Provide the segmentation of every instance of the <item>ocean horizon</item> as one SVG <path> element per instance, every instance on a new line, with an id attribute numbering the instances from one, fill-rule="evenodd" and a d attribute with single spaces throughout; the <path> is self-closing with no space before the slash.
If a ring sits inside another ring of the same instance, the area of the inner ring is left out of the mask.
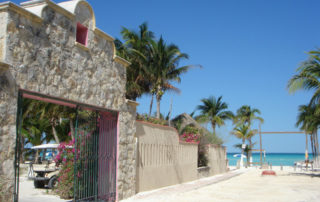
<path id="1" fill-rule="evenodd" d="M 265 158 L 263 152 L 262 155 L 263 162 L 270 164 L 270 163 L 274 166 L 282 166 L 280 165 L 287 166 L 293 166 L 295 162 L 302 161 L 306 160 L 305 159 L 305 153 L 290 153 L 270 152 L 266 152 Z M 227 157 L 230 166 L 235 166 L 237 165 L 237 161 L 240 160 L 240 157 L 234 157 L 235 154 L 241 154 L 241 152 L 229 152 L 227 153 Z M 253 158 L 253 162 L 260 162 L 260 153 L 254 152 L 252 156 Z M 313 157 L 311 153 L 309 153 L 309 160 L 312 160 Z M 247 161 L 245 157 L 243 161 Z"/>

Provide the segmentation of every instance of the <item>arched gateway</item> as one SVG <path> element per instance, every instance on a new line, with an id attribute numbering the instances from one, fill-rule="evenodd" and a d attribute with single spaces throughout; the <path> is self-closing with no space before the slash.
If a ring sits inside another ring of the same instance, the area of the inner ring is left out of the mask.
<path id="1" fill-rule="evenodd" d="M 91 155 L 97 155 L 91 163 L 93 168 L 98 169 L 92 179 L 96 181 L 95 187 L 89 188 L 92 193 L 85 196 L 77 195 L 78 199 L 89 197 L 102 200 L 113 200 L 127 197 L 135 194 L 135 158 L 134 154 L 135 110 L 136 103 L 125 99 L 126 68 L 130 63 L 115 55 L 114 39 L 99 29 L 95 27 L 95 18 L 91 6 L 84 0 L 75 0 L 56 4 L 49 0 L 34 0 L 23 3 L 19 6 L 10 2 L 0 3 L 0 180 L 0 193 L 6 193 L 1 200 L 17 200 L 18 186 L 14 187 L 14 175 L 18 173 L 19 163 L 18 159 L 20 149 L 16 149 L 20 139 L 19 126 L 21 109 L 19 105 L 23 97 L 75 107 L 79 110 L 95 110 L 99 123 L 94 131 L 97 135 L 95 140 L 88 140 L 97 150 Z M 97 119 L 93 119 L 91 123 L 96 124 Z"/>

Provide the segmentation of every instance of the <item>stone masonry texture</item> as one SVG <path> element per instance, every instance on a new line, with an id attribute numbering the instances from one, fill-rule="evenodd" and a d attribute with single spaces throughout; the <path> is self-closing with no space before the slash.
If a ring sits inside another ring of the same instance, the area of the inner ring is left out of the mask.
<path id="1" fill-rule="evenodd" d="M 119 144 L 117 182 L 119 199 L 126 198 L 135 194 L 135 155 L 134 151 L 135 141 L 134 137 L 135 129 L 135 106 L 129 105 L 125 98 L 126 68 L 125 62 L 118 61 L 115 55 L 113 40 L 105 34 L 95 28 L 95 19 L 90 6 L 86 1 L 76 0 L 74 12 L 68 10 L 52 2 L 40 1 L 41 13 L 37 16 L 32 7 L 37 5 L 18 6 L 11 3 L 3 3 L 0 7 L 0 127 L 0 201 L 11 201 L 14 181 L 14 156 L 16 136 L 17 95 L 19 88 L 48 95 L 97 106 L 120 112 L 119 121 Z M 76 43 L 76 26 L 79 22 L 88 28 L 88 41 L 86 47 Z"/>

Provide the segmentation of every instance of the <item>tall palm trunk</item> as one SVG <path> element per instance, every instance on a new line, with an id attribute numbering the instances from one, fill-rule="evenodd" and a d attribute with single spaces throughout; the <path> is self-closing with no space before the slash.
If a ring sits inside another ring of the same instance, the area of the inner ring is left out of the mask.
<path id="1" fill-rule="evenodd" d="M 314 159 L 315 159 L 315 155 L 314 144 L 314 139 L 313 141 L 314 137 L 313 139 L 313 134 L 310 134 L 310 139 L 311 147 L 313 158 Z"/>
<path id="2" fill-rule="evenodd" d="M 151 101 L 150 103 L 149 114 L 149 118 L 151 116 L 153 104 L 154 94 L 152 93 Z"/>
<path id="3" fill-rule="evenodd" d="M 251 164 L 249 163 L 251 162 L 249 156 L 250 156 L 249 153 L 250 150 L 248 150 L 247 152 L 246 150 L 247 160 L 247 166 L 245 167 L 250 167 Z M 247 145 L 246 147 L 248 148 Z"/>
<path id="4" fill-rule="evenodd" d="M 250 168 L 252 161 L 252 138 L 250 138 L 252 137 L 248 138 L 249 144 L 249 149 L 247 159 L 249 163 L 248 165 Z"/>
<path id="5" fill-rule="evenodd" d="M 39 161 L 39 149 L 37 149 L 36 152 L 35 156 L 34 163 L 37 163 L 35 164 L 39 163 L 38 159 Z"/>
<path id="6" fill-rule="evenodd" d="M 72 140 L 76 139 L 75 138 L 75 130 L 72 118 L 70 118 L 70 123 L 69 121 L 71 134 Z"/>
<path id="7" fill-rule="evenodd" d="M 52 126 L 52 130 L 55 141 L 57 144 L 60 144 L 60 142 L 55 128 L 53 124 Z"/>
<path id="8" fill-rule="evenodd" d="M 249 158 L 249 162 L 252 162 L 252 150 L 251 152 L 252 146 L 252 137 L 250 137 L 248 138 L 249 144 L 249 149 L 247 159 L 248 160 Z M 249 118 L 248 123 L 249 128 L 251 128 L 251 122 Z M 247 166 L 252 166 L 250 164 Z"/>
<path id="9" fill-rule="evenodd" d="M 216 125 L 215 121 L 212 121 L 211 123 L 213 131 L 213 134 L 216 135 L 216 130 L 215 132 L 216 126 Z"/>
<path id="10" fill-rule="evenodd" d="M 245 139 L 244 138 L 242 139 L 241 152 L 240 164 L 240 168 L 244 167 L 243 166 L 243 161 L 244 151 L 243 144 L 245 144 Z"/>
<path id="11" fill-rule="evenodd" d="M 314 154 L 314 165 L 316 168 L 320 167 L 320 161 L 319 150 L 318 135 L 317 130 L 315 130 L 313 134 L 313 138 Z"/>
<path id="12" fill-rule="evenodd" d="M 161 95 L 157 94 L 156 96 L 157 106 L 157 116 L 156 114 L 157 117 L 156 118 L 160 119 L 160 107 Z"/>
<path id="13" fill-rule="evenodd" d="M 306 137 L 306 142 L 305 155 L 305 160 L 308 160 L 309 158 L 308 152 L 309 154 L 308 147 L 308 135 L 309 134 L 305 133 Z"/>

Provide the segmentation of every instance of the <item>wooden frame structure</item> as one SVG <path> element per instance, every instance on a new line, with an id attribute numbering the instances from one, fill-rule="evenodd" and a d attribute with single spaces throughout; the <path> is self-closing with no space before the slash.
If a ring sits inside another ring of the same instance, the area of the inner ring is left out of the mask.
<path id="1" fill-rule="evenodd" d="M 305 134 L 306 136 L 306 151 L 304 152 L 308 153 L 308 140 L 307 136 L 308 137 L 306 132 L 300 131 L 266 131 L 262 132 L 261 129 L 261 124 L 259 124 L 259 131 L 260 145 L 260 149 L 255 151 L 260 151 L 260 165 L 262 169 L 262 151 L 264 151 L 264 149 L 262 149 L 262 134 Z"/>

